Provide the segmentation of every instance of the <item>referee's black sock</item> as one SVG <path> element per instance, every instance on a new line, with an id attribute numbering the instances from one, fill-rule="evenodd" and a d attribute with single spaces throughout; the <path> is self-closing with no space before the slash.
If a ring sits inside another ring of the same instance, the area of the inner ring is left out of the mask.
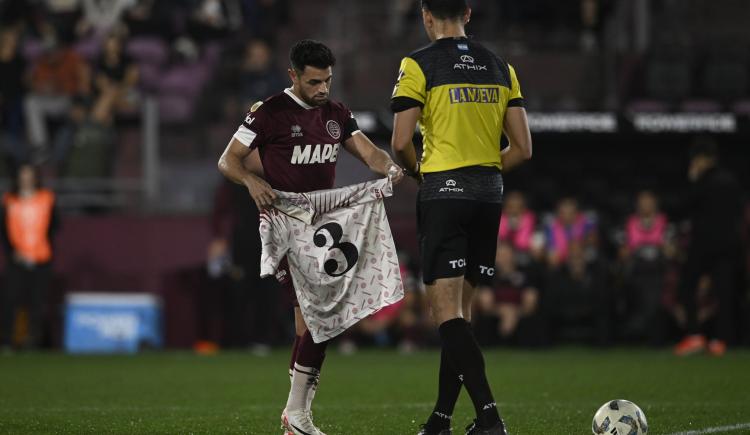
<path id="1" fill-rule="evenodd" d="M 442 345 L 448 360 L 455 372 L 463 375 L 463 383 L 467 390 L 474 405 L 479 425 L 483 428 L 488 428 L 500 421 L 496 403 L 494 400 L 486 377 L 484 359 L 480 349 L 471 331 L 469 324 L 463 318 L 457 318 L 442 323 L 439 328 Z"/>
<path id="2" fill-rule="evenodd" d="M 450 428 L 452 415 L 456 403 L 459 396 L 462 384 L 461 375 L 455 372 L 448 361 L 446 350 L 442 348 L 439 374 L 438 395 L 434 410 L 427 421 L 426 426 L 429 430 L 437 432 Z"/>

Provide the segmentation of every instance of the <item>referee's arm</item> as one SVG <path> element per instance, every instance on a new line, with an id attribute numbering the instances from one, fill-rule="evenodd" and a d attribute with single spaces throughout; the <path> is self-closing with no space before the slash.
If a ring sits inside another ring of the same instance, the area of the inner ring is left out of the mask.
<path id="1" fill-rule="evenodd" d="M 394 123 L 391 144 L 392 151 L 398 163 L 405 168 L 408 174 L 414 176 L 418 176 L 419 169 L 417 165 L 417 160 L 416 151 L 412 140 L 417 123 L 421 116 L 422 108 L 417 106 L 398 112 L 394 114 Z"/>
<path id="2" fill-rule="evenodd" d="M 513 169 L 532 157 L 532 142 L 526 112 L 523 107 L 508 107 L 504 120 L 504 132 L 509 141 L 510 145 L 502 151 L 502 159 L 503 171 L 507 171 Z"/>

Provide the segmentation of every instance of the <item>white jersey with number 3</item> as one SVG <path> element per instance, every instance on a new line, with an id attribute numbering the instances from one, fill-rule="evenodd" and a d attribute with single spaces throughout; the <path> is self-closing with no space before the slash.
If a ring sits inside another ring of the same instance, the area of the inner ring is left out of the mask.
<path id="1" fill-rule="evenodd" d="M 282 258 L 287 255 L 290 272 L 300 307 L 307 326 L 315 342 L 321 342 L 333 338 L 361 319 L 404 298 L 397 254 L 382 199 L 392 195 L 392 183 L 386 178 L 342 188 L 301 193 L 276 192 L 278 196 L 273 209 L 261 215 L 260 232 L 262 243 L 261 276 L 273 276 Z"/>

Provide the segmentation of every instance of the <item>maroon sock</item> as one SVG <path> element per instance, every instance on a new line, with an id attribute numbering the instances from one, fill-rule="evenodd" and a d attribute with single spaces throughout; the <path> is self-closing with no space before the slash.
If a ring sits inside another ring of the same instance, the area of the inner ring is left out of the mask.
<path id="1" fill-rule="evenodd" d="M 290 364 L 289 365 L 290 370 L 294 369 L 295 360 L 296 361 L 300 342 L 302 337 L 298 335 L 295 334 L 295 337 L 292 348 Z"/>
<path id="2" fill-rule="evenodd" d="M 319 343 L 314 342 L 310 333 L 307 330 L 301 338 L 297 350 L 296 364 L 301 366 L 314 368 L 320 371 L 325 357 L 325 353 L 329 340 Z"/>

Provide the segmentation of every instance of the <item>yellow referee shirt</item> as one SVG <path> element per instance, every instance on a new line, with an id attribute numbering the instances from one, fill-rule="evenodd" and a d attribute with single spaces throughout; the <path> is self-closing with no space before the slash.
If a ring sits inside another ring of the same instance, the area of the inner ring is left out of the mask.
<path id="1" fill-rule="evenodd" d="M 480 44 L 464 37 L 439 39 L 426 47 L 412 53 L 402 60 L 398 78 L 392 95 L 391 106 L 394 113 L 418 106 L 423 109 L 419 124 L 423 138 L 422 173 L 437 172 L 475 165 L 502 167 L 500 147 L 504 118 L 507 107 L 523 106 L 523 99 L 514 68 Z"/>

